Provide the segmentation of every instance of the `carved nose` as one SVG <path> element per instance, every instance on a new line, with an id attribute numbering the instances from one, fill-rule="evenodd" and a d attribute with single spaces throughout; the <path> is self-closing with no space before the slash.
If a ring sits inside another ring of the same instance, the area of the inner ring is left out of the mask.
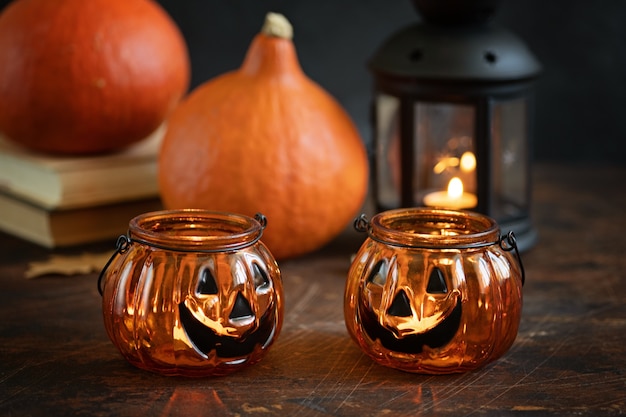
<path id="1" fill-rule="evenodd" d="M 404 290 L 400 290 L 395 297 L 390 307 L 388 309 L 386 314 L 399 317 L 407 317 L 412 316 L 412 311 L 409 299 Z"/>
<path id="2" fill-rule="evenodd" d="M 249 318 L 253 317 L 253 313 L 250 304 L 242 294 L 238 293 L 232 310 L 229 316 L 229 319 L 234 320 L 240 320 Z"/>

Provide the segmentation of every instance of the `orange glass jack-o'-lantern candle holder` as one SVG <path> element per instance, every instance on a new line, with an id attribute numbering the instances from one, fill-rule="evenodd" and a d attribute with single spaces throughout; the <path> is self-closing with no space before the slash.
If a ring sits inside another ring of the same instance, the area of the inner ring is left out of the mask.
<path id="1" fill-rule="evenodd" d="M 369 233 L 368 237 L 359 250 L 351 266 L 345 288 L 344 311 L 347 329 L 360 348 L 375 361 L 382 365 L 416 373 L 443 374 L 469 371 L 480 367 L 498 358 L 508 350 L 516 337 L 521 316 L 524 273 L 514 235 L 500 236 L 499 227 L 492 218 L 477 213 L 438 209 L 411 208 L 386 211 L 376 215 L 369 222 L 364 215 L 355 220 L 355 229 Z"/>
<path id="2" fill-rule="evenodd" d="M 112 342 L 130 363 L 140 368 L 167 375 L 201 376 L 224 375 L 259 361 L 279 335 L 283 318 L 283 292 L 280 271 L 275 260 L 260 239 L 267 220 L 261 214 L 253 218 L 241 215 L 201 210 L 173 210 L 147 213 L 138 216 L 130 221 L 128 235 L 118 238 L 117 250 L 100 275 L 98 287 L 103 297 L 103 313 L 106 330 Z"/>

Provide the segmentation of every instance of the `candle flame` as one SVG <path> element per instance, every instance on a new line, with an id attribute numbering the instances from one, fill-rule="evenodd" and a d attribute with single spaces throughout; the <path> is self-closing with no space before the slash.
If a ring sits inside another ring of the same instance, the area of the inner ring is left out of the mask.
<path id="1" fill-rule="evenodd" d="M 453 157 L 442 157 L 433 168 L 433 172 L 436 174 L 440 174 L 442 173 L 447 169 L 451 167 L 455 167 L 459 165 L 460 161 L 459 158 Z"/>
<path id="2" fill-rule="evenodd" d="M 462 171 L 467 172 L 473 171 L 476 167 L 476 159 L 475 155 L 471 152 L 468 151 L 463 153 L 460 159 L 460 167 Z"/>
<path id="3" fill-rule="evenodd" d="M 448 195 L 451 199 L 457 199 L 461 197 L 463 195 L 464 189 L 462 181 L 458 177 L 454 177 L 449 182 L 447 191 Z"/>
<path id="4" fill-rule="evenodd" d="M 476 159 L 474 153 L 467 151 L 462 154 L 460 158 L 456 157 L 443 157 L 437 162 L 433 168 L 433 172 L 436 174 L 440 174 L 450 168 L 460 167 L 463 172 L 470 172 L 476 169 Z"/>

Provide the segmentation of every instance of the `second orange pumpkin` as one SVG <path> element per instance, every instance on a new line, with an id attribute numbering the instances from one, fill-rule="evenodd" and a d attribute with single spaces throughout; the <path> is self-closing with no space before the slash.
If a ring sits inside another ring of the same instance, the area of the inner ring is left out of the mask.
<path id="1" fill-rule="evenodd" d="M 290 258 L 316 250 L 338 235 L 363 205 L 368 186 L 368 162 L 364 145 L 353 122 L 335 99 L 305 75 L 300 67 L 291 37 L 291 26 L 281 15 L 269 14 L 264 29 L 253 40 L 241 68 L 213 79 L 198 87 L 174 112 L 169 120 L 159 160 L 159 182 L 164 205 L 169 208 L 204 208 L 252 215 L 261 211 L 269 220 L 263 239 L 277 259 Z"/>

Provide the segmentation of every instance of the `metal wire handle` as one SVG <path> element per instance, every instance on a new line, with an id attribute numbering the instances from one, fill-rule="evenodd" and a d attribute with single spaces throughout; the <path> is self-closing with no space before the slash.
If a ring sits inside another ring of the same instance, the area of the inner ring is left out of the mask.
<path id="1" fill-rule="evenodd" d="M 499 239 L 499 244 L 502 250 L 507 251 L 515 250 L 515 252 L 520 268 L 521 272 L 521 276 L 522 286 L 524 285 L 525 281 L 525 271 L 515 236 L 513 231 L 509 231 L 506 235 L 501 236 L 500 241 Z"/>
<path id="2" fill-rule="evenodd" d="M 103 295 L 102 282 L 106 271 L 114 259 L 118 254 L 122 254 L 126 252 L 129 248 L 132 242 L 132 240 L 126 235 L 120 235 L 117 240 L 116 245 L 116 251 L 112 255 L 105 265 L 100 273 L 97 283 L 98 291 L 101 296 Z"/>
<path id="3" fill-rule="evenodd" d="M 369 221 L 366 215 L 364 213 L 354 219 L 354 221 L 353 226 L 356 231 L 361 232 L 368 232 L 369 230 Z"/>

